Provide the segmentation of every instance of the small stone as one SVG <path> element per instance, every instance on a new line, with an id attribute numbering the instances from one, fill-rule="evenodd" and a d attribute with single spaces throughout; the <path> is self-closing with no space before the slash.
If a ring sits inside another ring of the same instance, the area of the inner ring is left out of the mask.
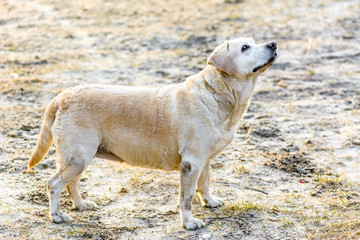
<path id="1" fill-rule="evenodd" d="M 214 163 L 210 165 L 212 166 L 211 167 L 215 169 L 224 167 L 224 164 L 222 163 Z"/>
<path id="2" fill-rule="evenodd" d="M 17 138 L 22 137 L 23 133 L 20 131 L 11 131 L 13 132 L 9 132 L 7 135 L 8 137 Z"/>
<path id="3" fill-rule="evenodd" d="M 203 234 L 202 237 L 204 239 L 210 239 L 211 238 L 211 234 Z"/>
<path id="4" fill-rule="evenodd" d="M 53 159 L 46 159 L 42 161 L 39 165 L 39 167 L 41 167 L 43 169 L 51 168 L 51 169 L 55 168 L 55 160 Z"/>
<path id="5" fill-rule="evenodd" d="M 29 131 L 33 129 L 33 126 L 29 125 L 22 125 L 20 128 L 20 130 L 25 131 Z"/>
<path id="6" fill-rule="evenodd" d="M 128 193 L 129 191 L 129 190 L 123 187 L 119 190 L 119 193 Z"/>

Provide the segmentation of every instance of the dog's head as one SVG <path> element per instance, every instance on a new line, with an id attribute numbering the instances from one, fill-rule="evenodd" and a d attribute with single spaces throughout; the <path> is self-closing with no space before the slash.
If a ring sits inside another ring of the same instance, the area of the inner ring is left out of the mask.
<path id="1" fill-rule="evenodd" d="M 273 64 L 277 57 L 277 45 L 274 41 L 261 44 L 257 44 L 252 38 L 239 38 L 233 40 L 227 41 L 216 48 L 211 54 L 208 59 L 208 64 L 213 66 L 229 75 L 236 75 L 241 77 L 251 75 L 257 75 L 265 71 L 269 67 Z"/>

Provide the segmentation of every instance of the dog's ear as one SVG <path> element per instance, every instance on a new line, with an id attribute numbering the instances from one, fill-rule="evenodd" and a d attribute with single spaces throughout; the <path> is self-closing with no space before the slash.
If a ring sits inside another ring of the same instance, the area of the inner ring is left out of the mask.
<path id="1" fill-rule="evenodd" d="M 234 63 L 230 55 L 229 50 L 229 44 L 230 43 L 226 42 L 216 48 L 211 54 L 208 58 L 207 61 L 208 64 L 213 66 L 226 73 L 229 75 L 231 75 L 235 72 L 236 68 L 235 69 Z"/>

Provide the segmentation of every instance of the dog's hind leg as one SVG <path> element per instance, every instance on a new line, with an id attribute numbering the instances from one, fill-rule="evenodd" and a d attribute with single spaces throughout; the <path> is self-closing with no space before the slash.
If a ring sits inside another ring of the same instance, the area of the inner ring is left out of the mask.
<path id="1" fill-rule="evenodd" d="M 58 223 L 69 221 L 71 220 L 71 217 L 66 214 L 61 212 L 60 207 L 60 196 L 63 189 L 66 185 L 69 182 L 76 176 L 80 173 L 80 172 L 77 168 L 66 166 L 68 167 L 62 167 L 58 169 L 56 173 L 49 178 L 48 183 L 49 206 L 50 210 L 50 217 L 53 222 Z"/>
<path id="2" fill-rule="evenodd" d="M 65 134 L 61 137 L 61 141 L 55 141 L 58 155 L 58 168 L 56 172 L 48 181 L 48 190 L 50 205 L 50 217 L 54 223 L 59 223 L 71 220 L 71 217 L 61 212 L 59 199 L 63 188 L 67 185 L 75 207 L 81 208 L 81 210 L 96 207 L 90 203 L 84 202 L 82 199 L 78 189 L 78 184 L 81 174 L 88 166 L 95 155 L 99 144 L 99 141 L 96 135 L 93 135 L 88 132 L 81 132 L 81 135 L 75 134 L 74 133 L 66 135 Z"/>
<path id="3" fill-rule="evenodd" d="M 76 209 L 78 209 L 81 211 L 90 209 L 94 209 L 98 207 L 95 202 L 90 201 L 86 201 L 82 199 L 79 189 L 78 185 L 81 177 L 81 175 L 77 175 L 68 185 L 67 183 L 67 189 L 71 198 L 73 203 L 73 207 Z"/>
<path id="4" fill-rule="evenodd" d="M 207 207 L 213 208 L 221 206 L 224 204 L 222 200 L 218 198 L 211 195 L 209 186 L 210 184 L 210 160 L 208 160 L 205 164 L 202 170 L 201 174 L 197 183 L 197 188 L 196 190 L 200 198 L 202 206 Z"/>

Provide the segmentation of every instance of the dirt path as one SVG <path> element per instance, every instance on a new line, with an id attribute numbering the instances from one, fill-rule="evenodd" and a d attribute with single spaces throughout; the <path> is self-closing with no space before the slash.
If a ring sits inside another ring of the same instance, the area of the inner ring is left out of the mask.
<path id="1" fill-rule="evenodd" d="M 192 239 L 360 239 L 360 20 L 360 5 L 358 1 L 252 1 L 224 0 L 196 1 L 130 1 L 100 0 L 88 1 L 2 0 L 0 4 L 0 239 L 11 239 Z M 64 190 L 62 207 L 74 218 L 74 222 L 56 225 L 50 222 L 47 215 L 46 180 L 55 170 L 55 150 L 36 168 L 36 175 L 23 175 L 28 159 L 35 145 L 45 106 L 62 89 L 79 84 L 94 83 L 159 86 L 183 81 L 188 76 L 198 72 L 205 66 L 207 57 L 215 46 L 224 40 L 248 35 L 259 41 L 277 40 L 279 47 L 279 61 L 259 79 L 254 97 L 233 144 L 212 162 L 212 186 L 214 194 L 226 200 L 226 206 L 218 209 L 203 209 L 196 198 L 194 204 L 194 214 L 206 222 L 206 228 L 195 231 L 181 230 L 177 207 L 179 173 L 140 169 L 96 159 L 83 176 L 81 187 L 84 197 L 95 201 L 101 208 L 96 211 L 80 212 L 71 210 L 71 201 Z"/>

